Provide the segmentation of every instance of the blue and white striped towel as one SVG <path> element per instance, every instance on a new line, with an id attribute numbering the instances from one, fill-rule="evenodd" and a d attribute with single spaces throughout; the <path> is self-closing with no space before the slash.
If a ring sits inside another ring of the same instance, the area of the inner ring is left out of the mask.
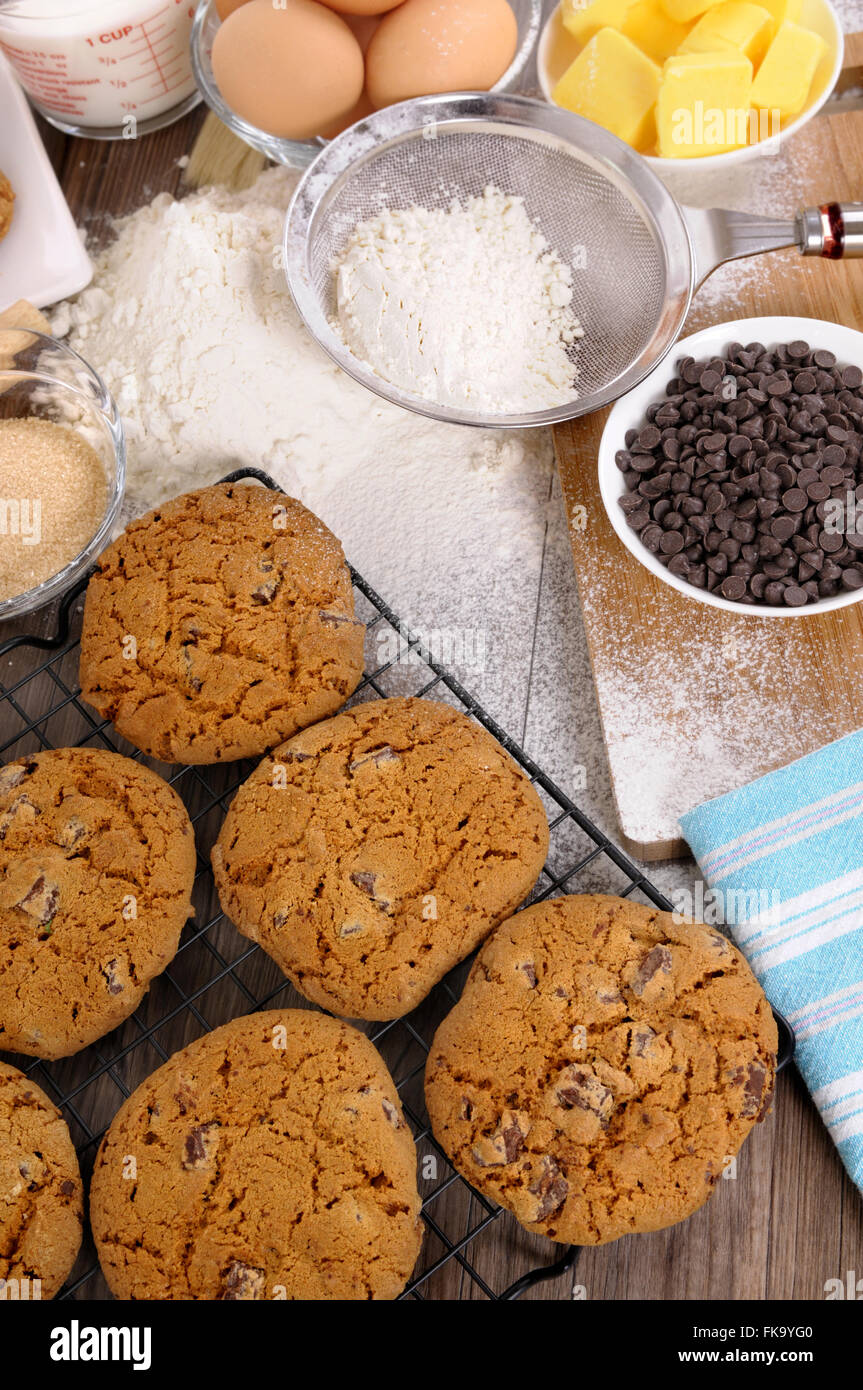
<path id="1" fill-rule="evenodd" d="M 863 729 L 745 787 L 708 802 L 682 817 L 680 824 L 709 887 L 720 892 L 727 923 L 771 1001 L 791 1021 L 797 1040 L 796 1062 L 852 1179 L 863 1190 Z"/>

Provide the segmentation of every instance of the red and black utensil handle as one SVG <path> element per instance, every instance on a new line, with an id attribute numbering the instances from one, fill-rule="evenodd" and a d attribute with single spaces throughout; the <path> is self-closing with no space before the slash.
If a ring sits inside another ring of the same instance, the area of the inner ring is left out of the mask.
<path id="1" fill-rule="evenodd" d="M 800 249 L 804 255 L 813 255 L 829 259 L 837 259 L 863 256 L 863 204 L 829 202 L 818 207 L 805 209 L 797 216 Z"/>

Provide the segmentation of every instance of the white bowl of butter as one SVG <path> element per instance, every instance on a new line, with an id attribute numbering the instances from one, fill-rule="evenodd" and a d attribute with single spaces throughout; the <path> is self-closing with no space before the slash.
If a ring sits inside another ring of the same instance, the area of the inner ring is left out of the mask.
<path id="1" fill-rule="evenodd" d="M 796 116 L 782 120 L 777 138 L 780 144 L 802 128 L 821 109 L 835 86 L 843 65 L 844 43 L 840 20 L 829 0 L 802 0 L 799 16 L 795 22 L 818 35 L 824 41 L 824 48 L 814 73 L 805 106 Z M 552 93 L 560 79 L 582 51 L 583 46 L 572 37 L 563 23 L 564 4 L 559 4 L 548 18 L 541 34 L 537 52 L 537 65 L 539 85 L 546 100 L 553 102 Z M 769 157 L 776 152 L 777 140 L 759 138 L 757 142 L 716 153 L 673 158 L 663 157 L 645 148 L 641 153 L 660 176 L 679 173 L 682 169 L 717 170 Z M 764 122 L 767 113 L 763 113 L 760 134 L 775 135 L 773 125 Z M 609 92 L 609 105 L 613 108 L 620 100 L 620 89 Z M 619 8 L 622 13 L 626 8 L 626 0 L 620 0 Z"/>

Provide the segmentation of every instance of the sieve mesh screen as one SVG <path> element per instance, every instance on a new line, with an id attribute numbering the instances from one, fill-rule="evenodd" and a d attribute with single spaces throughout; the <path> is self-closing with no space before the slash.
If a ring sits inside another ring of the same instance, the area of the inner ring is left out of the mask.
<path id="1" fill-rule="evenodd" d="M 382 142 L 371 154 L 351 165 L 321 197 L 310 224 L 307 252 L 311 282 L 321 311 L 328 319 L 333 313 L 333 263 L 356 224 L 384 211 L 418 205 L 435 209 L 479 195 L 488 184 L 524 199 L 527 213 L 563 261 L 573 264 L 574 309 L 586 334 L 578 354 L 577 394 L 581 399 L 605 388 L 638 360 L 655 334 L 662 314 L 666 291 L 665 257 L 649 216 L 624 181 L 584 151 L 543 131 L 479 121 L 447 130 L 429 122 L 394 142 Z"/>

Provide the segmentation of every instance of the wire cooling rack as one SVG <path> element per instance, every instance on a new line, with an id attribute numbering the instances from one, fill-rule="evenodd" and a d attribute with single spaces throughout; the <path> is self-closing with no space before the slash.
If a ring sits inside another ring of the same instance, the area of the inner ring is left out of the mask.
<path id="1" fill-rule="evenodd" d="M 231 798 L 254 764 L 170 768 L 142 756 L 81 702 L 78 681 L 78 644 L 86 577 L 60 602 L 53 636 L 16 635 L 0 645 L 0 755 L 4 762 L 33 751 L 68 746 L 104 747 L 133 757 L 157 769 L 183 797 L 195 826 L 198 861 L 194 892 L 195 917 L 184 930 L 177 956 L 153 984 L 135 1014 L 111 1034 L 73 1057 L 52 1063 L 12 1056 L 62 1110 L 72 1132 L 86 1185 L 101 1137 L 125 1097 L 176 1050 L 233 1017 L 268 1007 L 309 1007 L 267 956 L 239 935 L 219 909 L 208 856 Z M 431 1133 L 422 1096 L 425 1061 L 436 1027 L 458 998 L 470 963 L 466 961 L 439 984 L 413 1014 L 392 1022 L 363 1026 L 384 1057 L 398 1088 L 417 1146 L 426 1233 L 418 1266 L 401 1298 L 513 1300 L 533 1286 L 572 1271 L 578 1252 L 529 1233 L 457 1174 Z M 665 911 L 672 906 L 639 869 L 557 787 L 438 662 L 421 639 L 407 631 L 379 595 L 352 569 L 357 616 L 367 624 L 365 676 L 349 704 L 401 694 L 441 699 L 468 714 L 487 729 L 522 767 L 544 803 L 550 826 L 550 853 L 530 902 L 568 892 L 604 890 L 647 901 Z M 59 1298 L 74 1300 L 100 1299 L 108 1295 L 88 1232 L 75 1268 Z M 238 470 L 223 481 L 254 479 L 274 489 L 274 481 L 258 470 Z M 780 1061 L 787 1061 L 793 1049 L 793 1034 L 780 1018 Z M 34 666 L 33 650 L 46 654 Z M 509 1283 L 519 1264 L 525 1273 Z"/>

